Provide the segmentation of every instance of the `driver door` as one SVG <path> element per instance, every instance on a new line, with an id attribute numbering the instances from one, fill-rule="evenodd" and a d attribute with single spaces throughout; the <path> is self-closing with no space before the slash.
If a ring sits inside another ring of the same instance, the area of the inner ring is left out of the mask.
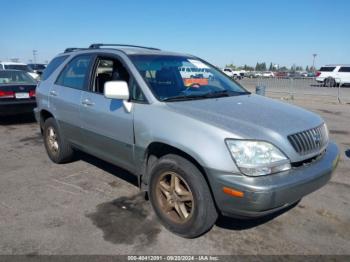
<path id="1" fill-rule="evenodd" d="M 83 133 L 86 149 L 93 154 L 107 161 L 133 171 L 133 149 L 134 145 L 133 124 L 133 111 L 129 112 L 124 109 L 123 100 L 109 99 L 104 96 L 104 83 L 108 81 L 117 80 L 129 81 L 129 76 L 127 70 L 119 60 L 110 57 L 98 56 L 96 60 L 89 90 L 82 92 L 82 102 L 81 117 L 83 128 Z"/>

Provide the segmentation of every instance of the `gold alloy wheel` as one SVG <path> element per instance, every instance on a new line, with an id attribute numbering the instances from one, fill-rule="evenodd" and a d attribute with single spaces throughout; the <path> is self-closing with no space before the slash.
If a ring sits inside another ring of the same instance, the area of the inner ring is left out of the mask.
<path id="1" fill-rule="evenodd" d="M 53 127 L 50 126 L 49 128 L 48 126 L 46 138 L 49 149 L 50 150 L 52 154 L 56 155 L 58 153 L 59 149 L 58 141 L 57 139 L 57 135 Z"/>
<path id="2" fill-rule="evenodd" d="M 188 185 L 177 173 L 168 171 L 162 174 L 159 179 L 157 183 L 156 193 L 158 202 L 164 214 L 170 219 L 176 223 L 184 223 L 190 219 L 193 213 L 194 208 L 194 204 L 193 195 Z"/>

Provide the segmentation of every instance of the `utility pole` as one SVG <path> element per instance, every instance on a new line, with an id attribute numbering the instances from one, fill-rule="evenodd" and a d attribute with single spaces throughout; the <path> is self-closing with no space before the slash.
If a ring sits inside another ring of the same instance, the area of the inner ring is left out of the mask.
<path id="1" fill-rule="evenodd" d="M 312 68 L 313 66 L 313 72 L 317 71 L 316 70 L 315 65 L 315 60 L 317 55 L 315 52 L 313 55 L 313 63 Z"/>
<path id="2" fill-rule="evenodd" d="M 37 50 L 33 50 L 32 53 L 33 51 L 33 62 L 36 63 Z"/>

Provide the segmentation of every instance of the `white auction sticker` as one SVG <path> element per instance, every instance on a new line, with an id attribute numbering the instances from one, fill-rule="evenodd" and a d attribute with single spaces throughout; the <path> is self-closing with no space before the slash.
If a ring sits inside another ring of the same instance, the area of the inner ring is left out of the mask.
<path id="1" fill-rule="evenodd" d="M 188 59 L 188 61 L 194 65 L 199 68 L 209 68 L 209 67 L 200 61 L 198 60 Z"/>

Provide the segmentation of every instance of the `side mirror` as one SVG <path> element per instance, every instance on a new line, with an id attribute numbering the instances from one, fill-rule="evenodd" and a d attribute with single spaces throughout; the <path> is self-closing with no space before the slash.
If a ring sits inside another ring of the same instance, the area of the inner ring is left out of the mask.
<path id="1" fill-rule="evenodd" d="M 127 82 L 123 81 L 106 81 L 104 85 L 104 95 L 106 98 L 124 100 L 129 100 L 129 90 Z"/>

